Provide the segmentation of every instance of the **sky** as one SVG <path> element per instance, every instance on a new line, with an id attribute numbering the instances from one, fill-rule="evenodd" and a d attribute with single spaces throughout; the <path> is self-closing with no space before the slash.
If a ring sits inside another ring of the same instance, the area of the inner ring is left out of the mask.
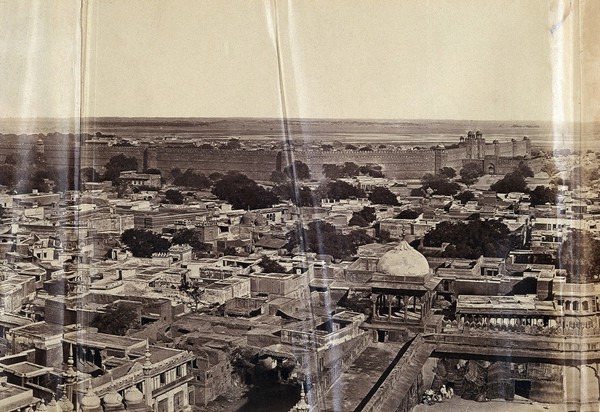
<path id="1" fill-rule="evenodd" d="M 597 71 L 600 28 L 596 22 L 600 8 L 595 0 L 475 0 L 361 1 L 356 0 L 298 1 L 107 0 L 0 1 L 0 25 L 11 33 L 0 40 L 0 117 L 281 117 L 387 119 L 568 120 L 599 120 L 600 76 Z"/>

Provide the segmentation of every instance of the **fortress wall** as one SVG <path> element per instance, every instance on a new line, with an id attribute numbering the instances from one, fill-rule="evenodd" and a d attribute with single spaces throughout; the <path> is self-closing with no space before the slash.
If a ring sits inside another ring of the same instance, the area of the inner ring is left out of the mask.
<path id="1" fill-rule="evenodd" d="M 512 142 L 507 142 L 503 143 L 499 143 L 498 145 L 499 149 L 498 156 L 503 157 L 512 157 L 513 150 L 513 146 Z"/>
<path id="2" fill-rule="evenodd" d="M 300 160 L 307 164 L 314 178 L 318 178 L 322 177 L 322 168 L 323 164 L 342 164 L 346 162 L 353 162 L 360 166 L 371 163 L 382 166 L 382 171 L 386 177 L 397 178 L 420 178 L 427 173 L 434 173 L 435 169 L 435 152 L 432 150 L 407 150 L 403 151 L 389 150 L 378 150 L 369 152 L 353 151 L 337 151 L 333 152 L 321 151 L 300 151 L 294 152 L 295 160 Z"/>
<path id="3" fill-rule="evenodd" d="M 495 144 L 479 142 L 470 142 L 460 143 L 460 147 L 448 149 L 351 151 L 325 151 L 297 150 L 286 156 L 279 151 L 213 150 L 206 150 L 194 147 L 134 146 L 113 146 L 82 144 L 79 151 L 79 142 L 74 142 L 70 149 L 57 142 L 44 145 L 44 154 L 48 164 L 57 167 L 72 166 L 80 162 L 81 168 L 93 167 L 102 172 L 106 163 L 114 156 L 121 154 L 138 159 L 138 168 L 157 168 L 167 172 L 176 167 L 182 170 L 191 169 L 207 174 L 215 172 L 240 171 L 257 180 L 268 180 L 273 170 L 280 170 L 287 165 L 290 157 L 304 162 L 309 166 L 313 178 L 317 179 L 322 178 L 322 164 L 342 164 L 346 162 L 354 162 L 360 166 L 371 163 L 380 165 L 385 176 L 400 179 L 417 179 L 428 173 L 434 173 L 442 167 L 449 166 L 459 172 L 465 159 L 475 159 L 478 153 L 486 156 L 486 171 L 490 162 L 494 162 L 497 174 L 508 173 L 518 166 L 519 161 L 511 157 L 529 155 L 530 143 L 527 139 Z M 0 139 L 0 163 L 6 155 L 37 150 L 37 139 Z M 532 163 L 534 171 L 539 171 L 542 162 Z M 496 151 L 500 159 L 496 160 Z"/>
<path id="4" fill-rule="evenodd" d="M 183 171 L 189 169 L 201 172 L 207 175 L 216 172 L 222 173 L 232 171 L 239 171 L 256 180 L 268 180 L 272 172 L 276 170 L 277 156 L 277 151 L 218 150 L 207 150 L 194 147 L 153 147 L 148 149 L 147 158 L 147 167 L 156 168 L 165 171 L 169 171 L 176 167 Z"/>
<path id="5" fill-rule="evenodd" d="M 514 151 L 513 156 L 524 156 L 531 153 L 529 153 L 528 141 L 526 140 L 518 140 L 514 142 L 513 143 L 515 148 Z"/>
<path id="6" fill-rule="evenodd" d="M 500 146 L 499 145 L 491 144 L 486 144 L 484 147 L 484 157 L 487 156 L 494 156 L 496 152 L 496 146 Z"/>
<path id="7" fill-rule="evenodd" d="M 144 153 L 147 146 L 136 146 L 132 147 L 126 146 L 115 146 L 93 145 L 88 145 L 84 144 L 80 153 L 81 168 L 94 167 L 98 172 L 103 173 L 105 164 L 113 157 L 117 155 L 122 154 L 128 157 L 133 157 L 137 159 L 138 163 L 138 170 L 142 170 L 144 166 Z"/>
<path id="8" fill-rule="evenodd" d="M 46 163 L 57 168 L 75 167 L 76 163 L 78 165 L 79 145 L 75 144 L 70 147 L 66 147 L 63 145 L 44 145 L 44 158 L 46 159 Z"/>
<path id="9" fill-rule="evenodd" d="M 447 149 L 444 151 L 446 155 L 441 167 L 452 167 L 458 173 L 462 167 L 463 163 L 463 159 L 467 159 L 467 148 L 463 146 L 458 148 Z"/>

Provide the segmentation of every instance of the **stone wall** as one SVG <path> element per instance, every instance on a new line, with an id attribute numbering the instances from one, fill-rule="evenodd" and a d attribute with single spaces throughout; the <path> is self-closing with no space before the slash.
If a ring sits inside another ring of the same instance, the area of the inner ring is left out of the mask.
<path id="1" fill-rule="evenodd" d="M 322 168 L 324 164 L 343 164 L 347 162 L 353 162 L 359 165 L 374 164 L 380 165 L 386 177 L 401 179 L 418 179 L 427 173 L 435 174 L 441 168 L 447 166 L 459 170 L 467 159 L 481 161 L 485 158 L 494 159 L 487 162 L 495 162 L 496 174 L 505 173 L 515 167 L 515 158 L 530 155 L 530 141 L 526 139 L 500 143 L 486 143 L 484 139 L 470 139 L 448 149 L 441 147 L 434 149 L 360 151 L 356 150 L 331 151 L 311 150 L 298 150 L 290 152 L 271 150 L 208 150 L 193 146 L 111 146 L 94 143 L 84 143 L 80 146 L 78 140 L 68 144 L 53 143 L 42 145 L 35 143 L 33 139 L 15 141 L 7 138 L 0 139 L 0 159 L 10 154 L 32 150 L 43 150 L 48 165 L 62 167 L 78 165 L 82 168 L 93 167 L 101 172 L 111 157 L 121 154 L 138 159 L 138 169 L 155 168 L 166 171 L 176 168 L 183 170 L 190 169 L 207 174 L 218 172 L 239 171 L 256 180 L 268 180 L 273 171 L 283 169 L 290 161 L 299 160 L 308 165 L 313 178 L 322 178 Z"/>

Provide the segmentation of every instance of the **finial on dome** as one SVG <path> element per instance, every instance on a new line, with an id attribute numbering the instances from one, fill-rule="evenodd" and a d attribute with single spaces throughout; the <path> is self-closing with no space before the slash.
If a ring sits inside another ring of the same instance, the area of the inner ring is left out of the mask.
<path id="1" fill-rule="evenodd" d="M 151 357 L 151 353 L 149 347 L 149 342 L 148 338 L 146 338 L 145 349 L 145 361 L 143 366 L 146 367 L 151 367 L 152 363 L 150 359 Z"/>
<path id="2" fill-rule="evenodd" d="M 71 344 L 69 344 L 69 356 L 67 362 L 70 366 L 73 366 L 74 362 L 73 355 L 73 345 Z"/>
<path id="3" fill-rule="evenodd" d="M 402 241 L 405 241 L 406 234 L 404 225 L 402 225 L 401 233 L 402 239 Z"/>

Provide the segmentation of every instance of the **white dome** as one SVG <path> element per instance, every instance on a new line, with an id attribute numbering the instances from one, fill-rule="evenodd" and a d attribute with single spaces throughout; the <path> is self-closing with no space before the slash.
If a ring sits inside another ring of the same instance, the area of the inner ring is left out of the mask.
<path id="1" fill-rule="evenodd" d="M 127 390 L 124 395 L 125 402 L 129 405 L 130 404 L 137 404 L 143 402 L 143 395 L 141 391 L 134 386 L 133 386 L 128 389 Z"/>
<path id="2" fill-rule="evenodd" d="M 47 408 L 48 412 L 63 412 L 62 408 L 58 404 L 54 396 L 53 396 L 50 402 L 48 403 Z"/>
<path id="3" fill-rule="evenodd" d="M 61 408 L 62 412 L 71 412 L 74 410 L 74 406 L 72 402 L 65 396 L 67 395 L 63 395 L 57 403 Z"/>
<path id="4" fill-rule="evenodd" d="M 122 397 L 119 393 L 115 391 L 111 391 L 106 394 L 103 398 L 104 404 L 107 407 L 115 407 L 122 406 Z"/>
<path id="5" fill-rule="evenodd" d="M 101 400 L 100 399 L 95 393 L 93 390 L 90 382 L 88 389 L 84 396 L 82 398 L 80 402 L 80 406 L 84 409 L 90 409 L 99 408 L 101 404 Z"/>
<path id="6" fill-rule="evenodd" d="M 420 253 L 403 240 L 398 246 L 384 254 L 380 259 L 377 265 L 377 272 L 384 274 L 398 276 L 426 276 L 430 271 L 429 265 L 427 259 Z"/>

